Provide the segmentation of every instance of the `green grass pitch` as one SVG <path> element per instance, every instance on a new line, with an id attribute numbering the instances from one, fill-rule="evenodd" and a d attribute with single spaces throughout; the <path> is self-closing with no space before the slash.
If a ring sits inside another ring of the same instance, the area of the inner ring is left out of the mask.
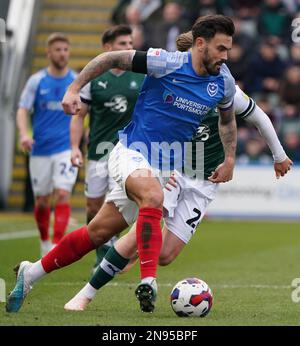
<path id="1" fill-rule="evenodd" d="M 291 285 L 293 279 L 300 276 L 300 223 L 243 222 L 215 221 L 205 220 L 200 226 L 194 237 L 181 254 L 171 265 L 159 268 L 158 275 L 159 293 L 156 309 L 153 314 L 141 313 L 134 295 L 135 286 L 139 281 L 139 269 L 137 264 L 128 274 L 119 275 L 112 283 L 100 290 L 96 298 L 84 312 L 65 312 L 63 306 L 88 280 L 95 255 L 91 253 L 76 264 L 52 273 L 36 284 L 19 313 L 9 314 L 5 312 L 5 304 L 0 302 L 0 325 L 20 326 L 25 325 L 38 326 L 42 325 L 63 326 L 69 325 L 132 326 L 138 325 L 149 326 L 159 325 L 164 326 L 249 325 L 300 325 L 300 304 L 292 301 L 291 296 L 293 289 Z M 15 239 L 5 239 L 6 234 L 10 232 L 34 230 L 33 216 L 22 217 L 2 216 L 0 220 L 0 278 L 5 280 L 7 293 L 13 288 L 15 280 L 12 269 L 20 260 L 27 259 L 35 262 L 39 256 L 39 244 L 37 236 L 20 238 L 18 233 Z M 213 308 L 206 318 L 179 318 L 172 312 L 169 301 L 169 294 L 176 282 L 187 277 L 199 277 L 208 283 L 214 294 Z"/>

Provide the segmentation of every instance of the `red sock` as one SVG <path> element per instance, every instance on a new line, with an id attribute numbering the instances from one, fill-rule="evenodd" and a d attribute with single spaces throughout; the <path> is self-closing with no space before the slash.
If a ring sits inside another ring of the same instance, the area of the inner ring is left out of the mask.
<path id="1" fill-rule="evenodd" d="M 67 228 L 70 216 L 70 205 L 68 204 L 58 204 L 55 206 L 54 217 L 54 232 L 53 243 L 56 244 L 61 240 L 64 235 L 66 228 Z"/>
<path id="2" fill-rule="evenodd" d="M 142 279 L 146 277 L 156 277 L 156 271 L 160 252 L 162 244 L 162 233 L 160 224 L 162 216 L 162 210 L 157 208 L 140 208 L 139 215 L 137 221 L 136 229 L 137 243 L 139 256 L 140 260 L 141 278 Z"/>
<path id="3" fill-rule="evenodd" d="M 85 226 L 72 232 L 63 237 L 59 244 L 45 256 L 42 258 L 41 262 L 44 269 L 47 273 L 49 273 L 54 270 L 64 267 L 72 263 L 77 261 L 86 254 L 96 248 L 96 247 L 92 242 L 88 233 L 87 226 Z"/>
<path id="4" fill-rule="evenodd" d="M 45 241 L 49 239 L 49 232 L 50 212 L 50 207 L 45 207 L 35 206 L 34 209 L 34 214 L 37 225 L 40 233 L 40 237 L 42 241 Z"/>

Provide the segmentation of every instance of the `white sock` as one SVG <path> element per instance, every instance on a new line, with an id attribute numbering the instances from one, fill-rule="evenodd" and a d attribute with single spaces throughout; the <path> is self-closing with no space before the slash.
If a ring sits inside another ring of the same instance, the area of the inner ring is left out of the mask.
<path id="1" fill-rule="evenodd" d="M 145 283 L 155 287 L 157 290 L 156 278 L 152 277 L 145 277 L 147 278 L 143 278 L 141 281 L 141 283 L 145 284 Z"/>
<path id="2" fill-rule="evenodd" d="M 35 283 L 37 281 L 47 274 L 44 269 L 41 263 L 41 260 L 40 260 L 36 262 L 32 264 L 32 265 L 27 272 L 28 276 L 29 274 L 29 279 L 31 284 Z"/>
<path id="3" fill-rule="evenodd" d="M 94 298 L 98 290 L 94 288 L 94 287 L 89 284 L 91 283 L 87 283 L 76 295 L 76 297 L 83 297 L 87 298 L 91 300 Z"/>

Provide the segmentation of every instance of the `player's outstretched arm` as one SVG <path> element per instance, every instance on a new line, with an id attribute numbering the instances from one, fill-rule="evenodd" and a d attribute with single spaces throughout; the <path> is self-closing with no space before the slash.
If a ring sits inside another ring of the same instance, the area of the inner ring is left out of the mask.
<path id="1" fill-rule="evenodd" d="M 220 109 L 219 132 L 220 137 L 223 145 L 225 156 L 224 162 L 216 168 L 216 169 L 208 179 L 214 183 L 225 182 L 230 181 L 233 176 L 233 172 L 235 161 L 235 157 L 237 141 L 237 131 L 236 120 L 234 114 L 232 106 L 231 108 L 225 111 Z"/>
<path id="2" fill-rule="evenodd" d="M 245 120 L 255 126 L 258 130 L 268 145 L 273 155 L 274 163 L 274 169 L 276 178 L 278 179 L 283 176 L 290 170 L 293 163 L 286 154 L 279 140 L 271 121 L 267 115 L 260 107 L 256 105 L 252 113 L 245 118 Z"/>
<path id="3" fill-rule="evenodd" d="M 135 52 L 134 50 L 128 50 L 124 51 L 118 51 L 106 52 L 97 56 L 86 65 L 74 81 L 72 82 L 67 91 L 62 102 L 62 106 L 67 114 L 76 114 L 80 111 L 81 105 L 79 94 L 80 89 L 90 81 L 96 77 L 100 75 L 113 68 L 119 68 L 123 70 L 132 70 L 132 62 Z"/>
<path id="4" fill-rule="evenodd" d="M 73 166 L 77 166 L 78 167 L 82 166 L 83 160 L 82 154 L 79 148 L 80 143 L 83 133 L 83 125 L 84 119 L 88 111 L 88 105 L 84 104 L 83 103 L 81 110 L 78 114 L 73 116 L 70 125 L 70 129 L 71 151 L 71 161 Z"/>

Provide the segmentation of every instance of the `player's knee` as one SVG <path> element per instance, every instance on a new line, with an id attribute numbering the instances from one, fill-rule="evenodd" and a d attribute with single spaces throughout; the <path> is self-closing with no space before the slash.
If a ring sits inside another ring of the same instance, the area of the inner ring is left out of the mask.
<path id="1" fill-rule="evenodd" d="M 49 198 L 45 196 L 40 196 L 36 198 L 35 205 L 38 209 L 44 209 L 48 207 L 49 207 Z"/>
<path id="2" fill-rule="evenodd" d="M 88 227 L 88 231 L 90 235 L 90 237 L 92 241 L 97 247 L 102 245 L 106 243 L 107 241 L 111 239 L 111 235 L 106 232 L 105 229 L 102 228 L 94 218 L 89 224 Z"/>
<path id="3" fill-rule="evenodd" d="M 175 258 L 173 254 L 171 253 L 164 253 L 166 254 L 161 254 L 159 258 L 159 265 L 162 266 L 166 266 L 170 264 L 174 259 Z"/>
<path id="4" fill-rule="evenodd" d="M 143 197 L 142 200 L 142 207 L 160 208 L 163 204 L 163 198 L 164 198 L 162 190 L 157 189 L 153 190 L 150 190 L 150 189 L 145 192 Z"/>
<path id="5" fill-rule="evenodd" d="M 56 195 L 56 203 L 58 204 L 67 203 L 69 200 L 70 196 L 70 192 L 69 192 L 65 190 L 57 190 Z"/>
<path id="6" fill-rule="evenodd" d="M 96 232 L 94 232 L 90 233 L 91 239 L 94 244 L 98 247 L 101 246 L 107 242 L 111 239 L 110 235 L 103 233 L 100 231 Z"/>

